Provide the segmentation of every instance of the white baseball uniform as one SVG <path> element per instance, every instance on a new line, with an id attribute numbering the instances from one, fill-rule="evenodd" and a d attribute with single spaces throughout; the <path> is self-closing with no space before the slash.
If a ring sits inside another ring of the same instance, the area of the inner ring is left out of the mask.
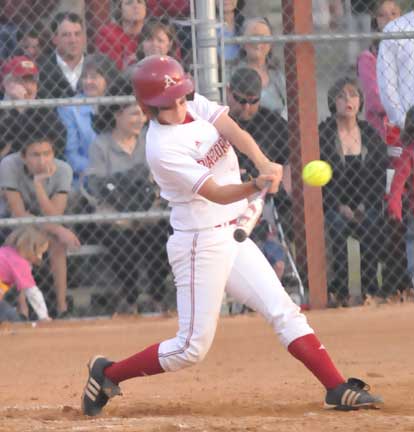
<path id="1" fill-rule="evenodd" d="M 247 208 L 247 199 L 225 205 L 211 202 L 197 193 L 205 181 L 211 176 L 218 185 L 241 184 L 238 161 L 233 146 L 219 134 L 213 123 L 229 109 L 208 100 L 196 93 L 194 100 L 188 103 L 187 110 L 193 121 L 177 125 L 163 125 L 152 119 L 147 134 L 147 159 L 156 181 L 160 187 L 162 197 L 169 201 L 171 209 L 171 224 L 175 232 L 169 239 L 167 246 L 169 261 L 172 267 L 177 291 L 177 303 L 179 327 L 176 337 L 162 342 L 159 347 L 159 361 L 164 371 L 174 371 L 193 364 L 204 358 L 213 341 L 225 288 L 232 298 L 260 312 L 273 327 L 286 348 L 293 340 L 313 332 L 306 319 L 284 290 L 274 271 L 258 247 L 249 239 L 242 243 L 236 242 L 233 238 L 234 225 L 230 223 Z"/>

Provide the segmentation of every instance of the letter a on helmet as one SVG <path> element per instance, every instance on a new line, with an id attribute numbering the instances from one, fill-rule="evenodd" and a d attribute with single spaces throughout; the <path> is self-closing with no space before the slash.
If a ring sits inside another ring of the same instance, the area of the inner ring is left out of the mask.
<path id="1" fill-rule="evenodd" d="M 146 57 L 139 62 L 135 68 L 132 79 L 135 95 L 139 103 L 145 106 L 152 107 L 167 107 L 172 105 L 174 101 L 193 92 L 194 88 L 193 82 L 190 76 L 185 73 L 180 63 L 171 57 L 167 56 L 154 55 Z"/>

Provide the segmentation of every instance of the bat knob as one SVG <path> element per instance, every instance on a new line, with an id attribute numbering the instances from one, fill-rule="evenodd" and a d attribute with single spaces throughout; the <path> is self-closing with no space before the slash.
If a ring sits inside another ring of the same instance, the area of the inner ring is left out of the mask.
<path id="1" fill-rule="evenodd" d="M 236 228 L 233 234 L 234 239 L 238 242 L 242 242 L 247 238 L 247 234 L 246 233 L 243 229 L 239 228 Z"/>

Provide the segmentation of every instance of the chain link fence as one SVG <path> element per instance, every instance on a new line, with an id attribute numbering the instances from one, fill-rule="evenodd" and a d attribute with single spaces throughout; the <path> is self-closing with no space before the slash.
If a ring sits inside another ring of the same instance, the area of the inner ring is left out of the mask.
<path id="1" fill-rule="evenodd" d="M 284 55 L 299 42 L 308 41 L 315 47 L 316 79 L 308 83 L 316 95 L 317 124 L 321 158 L 328 161 L 335 171 L 332 181 L 322 190 L 328 269 L 328 300 L 330 306 L 353 305 L 407 298 L 414 274 L 412 183 L 408 179 L 414 161 L 410 126 L 401 138 L 406 113 L 411 106 L 409 65 L 414 56 L 413 33 L 412 5 L 391 1 L 313 0 L 312 7 L 314 31 L 306 36 L 283 34 L 282 4 L 278 2 L 212 1 L 158 1 L 146 0 L 92 1 L 3 1 L 0 10 L 0 49 L 2 101 L 0 105 L 0 230 L 3 241 L 14 226 L 44 223 L 54 235 L 43 263 L 34 269 L 35 280 L 45 296 L 52 317 L 96 316 L 117 313 L 158 313 L 175 310 L 175 291 L 165 248 L 169 233 L 168 204 L 161 199 L 145 161 L 146 117 L 134 100 L 129 79 L 135 61 L 158 52 L 176 57 L 193 76 L 198 91 L 229 106 L 229 115 L 255 138 L 265 154 L 285 167 L 283 186 L 252 235 L 297 303 L 307 303 L 307 267 L 297 266 L 296 254 L 303 239 L 295 238 L 294 228 L 298 215 L 293 209 L 292 183 L 302 182 L 291 169 L 294 159 L 303 157 L 291 151 L 288 138 L 299 125 L 292 121 L 289 97 L 295 85 Z M 31 318 L 35 317 L 17 290 L 8 290 L 5 299 Z M 240 153 L 240 166 L 243 178 L 258 175 L 254 166 Z M 80 249 L 63 247 L 74 243 L 73 232 L 81 243 Z M 377 74 L 377 65 L 382 64 L 382 75 Z M 232 312 L 240 310 L 238 305 L 230 305 Z M 398 61 L 407 66 L 405 75 Z M 403 21 L 397 17 L 409 13 Z M 324 250 L 307 252 L 325 254 Z"/>

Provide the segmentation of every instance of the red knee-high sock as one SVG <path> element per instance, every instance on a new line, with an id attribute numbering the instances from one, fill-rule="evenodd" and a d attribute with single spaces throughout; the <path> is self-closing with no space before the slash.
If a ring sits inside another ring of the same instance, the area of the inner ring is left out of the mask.
<path id="1" fill-rule="evenodd" d="M 316 377 L 325 387 L 327 389 L 331 389 L 345 382 L 345 380 L 341 373 L 338 371 L 325 348 L 314 334 L 308 334 L 295 340 L 288 345 L 288 350 L 294 357 L 302 362 Z"/>
<path id="2" fill-rule="evenodd" d="M 106 377 L 116 384 L 125 380 L 136 377 L 158 374 L 164 372 L 159 362 L 158 351 L 159 344 L 155 344 L 136 354 L 124 360 L 114 363 L 105 369 L 104 373 Z"/>

